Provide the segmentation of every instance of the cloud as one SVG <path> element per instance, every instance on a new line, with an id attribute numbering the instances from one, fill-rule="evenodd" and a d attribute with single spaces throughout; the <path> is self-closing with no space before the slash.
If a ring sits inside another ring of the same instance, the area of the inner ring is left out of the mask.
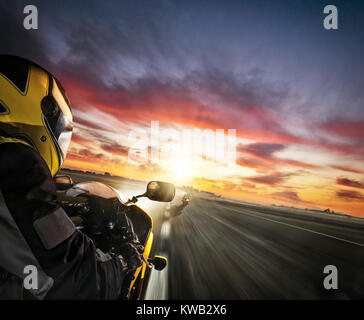
<path id="1" fill-rule="evenodd" d="M 156 164 L 151 164 L 147 163 L 149 164 L 144 164 L 138 165 L 138 168 L 141 170 L 145 171 L 149 173 L 158 174 L 162 173 L 164 170 L 163 168 Z"/>
<path id="2" fill-rule="evenodd" d="M 241 166 L 251 168 L 256 170 L 257 171 L 262 173 L 272 169 L 271 165 L 261 160 L 245 156 L 243 156 L 238 158 L 237 157 L 236 163 Z"/>
<path id="3" fill-rule="evenodd" d="M 170 29 L 164 26 L 176 24 L 174 6 L 162 3 L 157 6 L 147 7 L 141 11 L 136 7 L 126 4 L 119 4 L 115 13 L 109 10 L 111 5 L 100 5 L 93 2 L 85 15 L 82 6 L 76 3 L 62 7 L 57 4 L 42 4 L 42 12 L 47 12 L 44 18 L 47 23 L 52 22 L 52 28 L 46 31 L 26 32 L 16 21 L 20 18 L 15 15 L 22 8 L 20 4 L 16 10 L 10 12 L 3 4 L 4 11 L 10 15 L 2 29 L 5 36 L 0 43 L 0 48 L 6 48 L 11 53 L 23 54 L 54 71 L 63 83 L 70 96 L 74 108 L 87 110 L 92 106 L 125 121 L 137 120 L 144 121 L 157 120 L 195 126 L 202 128 L 236 128 L 238 136 L 268 143 L 250 151 L 267 158 L 277 150 L 268 148 L 283 148 L 283 143 L 314 143 L 310 139 L 301 137 L 286 129 L 285 116 L 282 112 L 282 106 L 292 95 L 292 88 L 286 84 L 268 81 L 264 68 L 258 69 L 254 66 L 242 72 L 237 73 L 233 64 L 225 63 L 224 67 L 196 55 L 195 49 L 182 50 L 180 43 Z M 107 130 L 105 127 L 76 117 L 77 122 L 93 128 Z M 68 16 L 60 18 L 55 12 L 71 9 Z M 286 165 L 309 167 L 299 162 L 286 162 Z M 8 26 L 19 25 L 15 32 Z M 101 19 L 106 12 L 108 16 L 108 21 Z M 177 34 L 184 39 L 184 32 Z M 135 13 L 136 19 L 130 18 Z M 193 63 L 193 68 L 186 64 Z"/>
<path id="4" fill-rule="evenodd" d="M 74 132 L 72 135 L 72 143 L 77 143 L 83 145 L 87 145 L 91 143 L 92 143 L 92 141 L 86 138 L 80 134 Z"/>
<path id="5" fill-rule="evenodd" d="M 242 182 L 241 181 L 241 185 L 244 187 L 249 188 L 254 188 L 252 189 L 256 188 L 256 185 L 250 183 Z"/>
<path id="6" fill-rule="evenodd" d="M 364 184 L 355 180 L 353 180 L 346 178 L 337 178 L 336 183 L 339 185 L 341 185 L 349 187 L 364 189 Z"/>
<path id="7" fill-rule="evenodd" d="M 87 83 L 87 79 L 66 78 L 65 85 L 72 101 L 76 101 L 77 108 L 88 109 L 90 105 L 112 115 L 121 121 L 140 120 L 148 121 L 153 120 L 170 122 L 173 118 L 173 122 L 186 125 L 192 125 L 197 127 L 214 129 L 221 128 L 236 128 L 239 136 L 266 141 L 274 141 L 301 142 L 300 138 L 286 132 L 279 120 L 275 116 L 273 111 L 267 109 L 268 101 L 259 106 L 251 106 L 252 102 L 248 101 L 240 105 L 229 103 L 232 98 L 237 101 L 243 97 L 227 95 L 207 102 L 204 97 L 215 94 L 207 83 L 210 81 L 208 72 L 203 70 L 186 76 L 180 79 L 162 79 L 149 76 L 127 85 L 118 84 L 110 87 L 104 85 L 94 85 Z M 221 82 L 231 76 L 233 81 L 239 82 L 233 75 L 221 73 Z M 76 119 L 79 123 L 84 123 L 84 119 Z M 261 87 L 262 92 L 268 91 L 266 87 Z M 86 122 L 85 125 L 95 125 Z M 248 100 L 249 95 L 243 99 Z"/>
<path id="8" fill-rule="evenodd" d="M 282 192 L 276 192 L 272 194 L 273 196 L 278 198 L 282 198 L 286 200 L 290 200 L 296 202 L 302 202 L 302 201 L 299 197 L 297 193 L 298 192 L 290 191 L 284 191 Z"/>
<path id="9" fill-rule="evenodd" d="M 88 149 L 83 149 L 85 148 L 77 150 L 75 149 L 71 149 L 69 153 L 68 151 L 67 158 L 69 160 L 80 160 L 84 161 L 86 160 L 90 162 L 97 161 L 97 162 L 102 161 L 106 161 L 107 159 L 104 154 L 94 152 Z"/>
<path id="10" fill-rule="evenodd" d="M 100 14 L 91 10 L 87 12 L 89 17 L 79 12 L 79 6 L 75 6 L 70 15 L 65 18 L 69 23 L 62 23 L 58 17 L 51 14 L 53 28 L 48 32 L 57 34 L 53 43 L 53 51 L 40 45 L 39 50 L 52 56 L 43 59 L 46 66 L 60 78 L 70 97 L 74 108 L 87 110 L 92 106 L 124 121 L 137 120 L 156 120 L 191 125 L 203 128 L 238 128 L 238 135 L 263 141 L 273 141 L 300 142 L 301 138 L 287 131 L 277 113 L 283 101 L 290 95 L 290 88 L 286 86 L 264 80 L 264 71 L 254 72 L 248 71 L 237 75 L 234 68 L 210 63 L 203 59 L 196 60 L 193 68 L 185 67 L 186 61 L 192 62 L 188 52 L 181 50 L 165 25 L 172 17 L 161 13 L 170 11 L 167 5 L 156 8 L 146 8 L 144 13 L 137 12 L 138 19 L 130 19 L 131 14 L 135 9 L 128 7 L 128 11 L 121 11 L 121 18 L 117 21 L 111 18 L 106 21 L 101 20 L 103 6 L 98 7 Z M 76 122 L 98 129 L 103 126 L 76 117 Z M 43 43 L 47 43 L 48 36 L 40 32 L 39 37 Z M 14 41 L 18 43 L 18 52 L 22 51 L 23 41 Z M 57 49 L 57 60 L 51 55 Z M 71 21 L 77 14 L 79 19 Z"/>
<path id="11" fill-rule="evenodd" d="M 364 139 L 364 122 L 355 121 L 351 121 L 340 119 L 336 119 L 328 122 L 326 122 L 320 125 L 320 129 L 321 128 L 332 134 L 344 137 L 360 139 Z"/>
<path id="12" fill-rule="evenodd" d="M 238 147 L 238 151 L 248 153 L 261 158 L 268 159 L 272 159 L 275 152 L 283 150 L 286 146 L 282 144 L 262 143 L 253 143 L 255 144 L 250 144 L 245 146 L 239 145 Z"/>
<path id="13" fill-rule="evenodd" d="M 100 153 L 95 153 L 87 149 L 82 149 L 78 151 L 78 155 L 88 158 L 93 159 L 91 158 L 101 159 L 105 159 L 105 158 L 104 154 Z"/>
<path id="14" fill-rule="evenodd" d="M 291 166 L 303 168 L 307 169 L 311 169 L 318 168 L 318 166 L 291 159 L 278 158 L 273 153 L 281 151 L 287 147 L 283 144 L 271 143 L 262 143 L 260 142 L 247 145 L 238 145 L 237 151 L 244 154 L 248 154 L 248 156 L 245 155 L 238 158 L 237 163 L 239 165 L 257 169 L 258 171 L 263 172 L 272 169 L 277 166 Z"/>
<path id="15" fill-rule="evenodd" d="M 288 159 L 279 159 L 277 158 L 276 160 L 279 165 L 284 166 L 284 165 L 289 166 L 293 166 L 302 168 L 307 169 L 312 169 L 319 168 L 319 166 L 312 164 L 305 163 L 300 161 Z"/>
<path id="16" fill-rule="evenodd" d="M 277 172 L 275 172 L 275 173 L 267 175 L 263 175 L 250 178 L 245 178 L 243 179 L 254 183 L 264 184 L 270 186 L 275 186 L 283 182 L 288 178 L 293 175 L 292 173 L 288 173 L 284 174 Z"/>
<path id="17" fill-rule="evenodd" d="M 359 170 L 347 167 L 340 166 L 334 165 L 331 166 L 331 167 L 338 170 L 354 173 L 359 174 L 364 174 L 364 171 Z"/>
<path id="18" fill-rule="evenodd" d="M 364 201 L 364 195 L 357 191 L 351 190 L 340 190 L 336 192 L 337 197 L 338 197 L 345 200 L 355 200 Z"/>
<path id="19" fill-rule="evenodd" d="M 312 131 L 318 133 L 321 131 L 325 132 L 331 139 L 321 137 L 311 142 L 312 145 L 342 154 L 354 156 L 358 159 L 364 159 L 364 120 L 351 120 L 337 118 L 318 124 L 311 128 Z"/>
<path id="20" fill-rule="evenodd" d="M 107 152 L 118 155 L 123 156 L 128 156 L 128 152 L 129 148 L 116 143 L 113 143 L 109 144 L 101 144 L 100 148 Z"/>
<path id="21" fill-rule="evenodd" d="M 94 122 L 88 121 L 79 117 L 75 117 L 74 121 L 76 127 L 79 127 L 80 125 L 89 128 L 87 129 L 91 129 L 107 131 L 109 130 L 106 128 L 105 127 L 105 123 L 100 123 L 98 124 Z"/>

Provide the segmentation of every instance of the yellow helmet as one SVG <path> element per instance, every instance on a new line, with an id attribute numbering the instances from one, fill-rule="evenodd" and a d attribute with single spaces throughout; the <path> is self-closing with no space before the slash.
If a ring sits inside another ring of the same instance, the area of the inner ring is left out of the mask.
<path id="1" fill-rule="evenodd" d="M 57 79 L 41 67 L 30 61 L 14 56 L 4 55 L 0 55 L 0 136 L 22 139 L 38 151 L 47 164 L 53 177 L 61 167 L 66 156 L 71 138 L 73 126 L 73 119 L 69 101 L 63 88 Z"/>

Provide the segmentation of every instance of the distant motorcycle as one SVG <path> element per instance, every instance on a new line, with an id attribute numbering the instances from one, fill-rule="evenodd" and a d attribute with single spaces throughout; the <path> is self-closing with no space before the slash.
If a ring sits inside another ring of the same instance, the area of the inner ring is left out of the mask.
<path id="1" fill-rule="evenodd" d="M 153 240 L 153 221 L 150 215 L 135 204 L 140 197 L 146 197 L 154 201 L 168 202 L 172 201 L 175 195 L 175 188 L 173 184 L 157 181 L 153 181 L 148 183 L 145 193 L 128 199 L 123 197 L 118 191 L 111 187 L 99 182 L 86 182 L 74 184 L 70 177 L 66 176 L 59 176 L 55 179 L 58 192 L 58 201 L 65 210 L 75 224 L 77 228 L 89 236 L 94 242 L 96 246 L 105 252 L 113 252 L 121 245 L 127 241 L 141 244 L 140 251 L 140 257 L 143 261 L 142 265 L 134 273 L 134 278 L 124 285 L 123 299 L 136 300 L 140 299 L 144 288 L 147 284 L 146 277 L 146 271 L 153 267 L 159 271 L 164 269 L 167 264 L 167 259 L 160 256 L 149 257 L 151 251 Z"/>
<path id="2" fill-rule="evenodd" d="M 168 213 L 169 213 L 169 217 L 173 218 L 178 216 L 182 214 L 185 207 L 189 205 L 191 198 L 190 194 L 185 194 L 182 199 L 182 203 L 179 205 L 175 205 L 169 208 Z"/>

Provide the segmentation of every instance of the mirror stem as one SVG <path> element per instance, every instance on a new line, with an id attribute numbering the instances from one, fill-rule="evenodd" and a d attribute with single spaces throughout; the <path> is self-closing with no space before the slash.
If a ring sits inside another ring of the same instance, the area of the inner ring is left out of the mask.
<path id="1" fill-rule="evenodd" d="M 138 198 L 146 196 L 144 195 L 146 194 L 142 194 L 140 195 L 134 196 L 125 203 L 128 204 L 132 202 L 135 203 L 138 201 Z"/>

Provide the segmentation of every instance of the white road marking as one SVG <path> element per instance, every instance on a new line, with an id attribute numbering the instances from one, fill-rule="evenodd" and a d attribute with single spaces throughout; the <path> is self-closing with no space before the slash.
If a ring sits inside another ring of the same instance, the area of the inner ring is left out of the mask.
<path id="1" fill-rule="evenodd" d="M 151 271 L 144 299 L 147 300 L 168 300 L 168 264 L 162 271 L 157 271 L 153 268 Z M 169 238 L 171 230 L 171 225 L 168 220 L 163 222 L 161 227 L 160 234 L 162 244 L 165 239 Z M 169 212 L 165 209 L 164 215 L 169 218 Z M 161 255 L 168 259 L 168 255 L 164 253 Z"/>
<path id="2" fill-rule="evenodd" d="M 235 211 L 239 213 L 244 214 L 258 218 L 262 219 L 279 224 L 287 226 L 305 231 L 320 235 L 337 240 L 348 243 L 363 247 L 364 247 L 364 244 L 359 243 L 345 239 L 338 237 L 337 237 L 323 233 L 309 229 L 301 227 L 291 224 L 278 221 L 260 216 L 261 215 L 252 214 L 248 214 L 250 213 L 240 211 L 236 209 L 230 208 L 220 205 L 217 204 L 217 206 L 223 207 L 223 208 Z"/>
<path id="3" fill-rule="evenodd" d="M 164 221 L 161 227 L 160 235 L 162 239 L 168 238 L 170 234 L 171 228 L 170 222 L 168 221 Z"/>
<path id="4" fill-rule="evenodd" d="M 168 218 L 170 217 L 170 213 L 169 210 L 165 210 L 164 213 L 165 218 L 169 219 Z"/>
<path id="5" fill-rule="evenodd" d="M 151 273 L 149 279 L 148 285 L 145 296 L 145 300 L 167 300 L 168 298 L 168 265 L 161 271 L 157 271 L 154 269 L 151 270 Z M 163 254 L 161 255 L 167 258 L 167 254 Z"/>

